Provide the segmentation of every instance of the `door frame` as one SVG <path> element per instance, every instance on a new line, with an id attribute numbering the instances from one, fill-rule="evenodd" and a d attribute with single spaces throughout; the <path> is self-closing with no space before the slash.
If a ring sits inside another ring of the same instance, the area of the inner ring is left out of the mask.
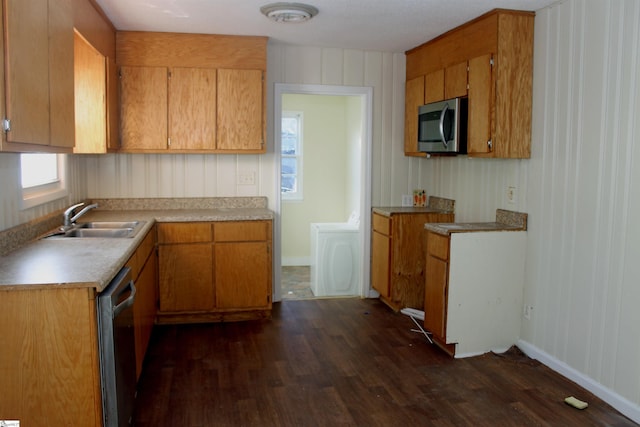
<path id="1" fill-rule="evenodd" d="M 370 229 L 371 195 L 373 95 L 373 87 L 305 84 L 286 84 L 276 83 L 274 90 L 274 145 L 276 182 L 275 195 L 274 243 L 273 258 L 274 271 L 273 302 L 282 300 L 281 289 L 281 229 L 281 133 L 282 95 L 290 94 L 353 96 L 359 96 L 362 101 L 362 116 L 363 130 L 361 152 L 361 175 L 363 186 L 360 193 L 360 240 L 359 245 L 361 254 L 359 268 L 361 280 L 360 282 L 359 297 L 374 297 L 378 294 L 370 289 L 370 245 L 371 233 Z"/>

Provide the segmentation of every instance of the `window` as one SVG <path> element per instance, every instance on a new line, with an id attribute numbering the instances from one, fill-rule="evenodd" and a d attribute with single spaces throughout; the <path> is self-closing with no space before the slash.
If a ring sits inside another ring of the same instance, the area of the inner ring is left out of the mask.
<path id="1" fill-rule="evenodd" d="M 282 111 L 281 138 L 281 191 L 283 200 L 303 200 L 302 183 L 302 132 L 303 116 L 302 112 L 294 112 Z"/>
<path id="2" fill-rule="evenodd" d="M 36 153 L 37 154 L 21 154 L 21 175 L 22 197 L 22 210 L 67 196 L 67 192 L 65 182 L 65 155 Z"/>

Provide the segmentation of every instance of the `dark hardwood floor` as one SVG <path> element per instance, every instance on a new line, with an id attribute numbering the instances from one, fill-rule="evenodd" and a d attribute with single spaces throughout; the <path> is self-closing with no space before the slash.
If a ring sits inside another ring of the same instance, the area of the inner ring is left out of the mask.
<path id="1" fill-rule="evenodd" d="M 526 357 L 515 348 L 504 355 L 489 354 L 467 359 L 452 359 L 425 341 L 424 337 L 411 331 L 412 323 L 406 316 L 394 313 L 376 300 L 344 299 L 286 301 L 274 305 L 273 319 L 265 321 L 156 327 L 139 385 L 135 423 L 136 427 L 179 426 L 434 426 L 629 426 L 636 425 L 590 393 L 541 364 Z M 581 411 L 562 403 L 564 398 L 571 395 L 588 402 L 590 407 Z"/>

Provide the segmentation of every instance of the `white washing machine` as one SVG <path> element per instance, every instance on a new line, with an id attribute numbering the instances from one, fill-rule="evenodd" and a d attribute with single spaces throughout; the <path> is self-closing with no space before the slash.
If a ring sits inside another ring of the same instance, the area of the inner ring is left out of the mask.
<path id="1" fill-rule="evenodd" d="M 314 296 L 352 296 L 359 295 L 360 277 L 359 221 L 352 221 L 345 223 L 311 223 L 311 249 L 310 276 L 311 288 Z"/>

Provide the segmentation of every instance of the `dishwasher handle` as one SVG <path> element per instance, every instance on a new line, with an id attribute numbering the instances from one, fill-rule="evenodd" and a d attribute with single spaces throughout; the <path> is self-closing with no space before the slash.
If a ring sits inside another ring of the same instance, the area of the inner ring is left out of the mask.
<path id="1" fill-rule="evenodd" d="M 113 306 L 112 315 L 113 318 L 117 317 L 119 313 L 126 309 L 126 308 L 131 307 L 134 303 L 135 297 L 137 290 L 132 279 L 129 283 L 118 292 L 116 300 L 119 300 L 119 297 L 125 293 L 125 292 L 130 291 L 130 295 L 124 300 L 118 304 Z"/>

